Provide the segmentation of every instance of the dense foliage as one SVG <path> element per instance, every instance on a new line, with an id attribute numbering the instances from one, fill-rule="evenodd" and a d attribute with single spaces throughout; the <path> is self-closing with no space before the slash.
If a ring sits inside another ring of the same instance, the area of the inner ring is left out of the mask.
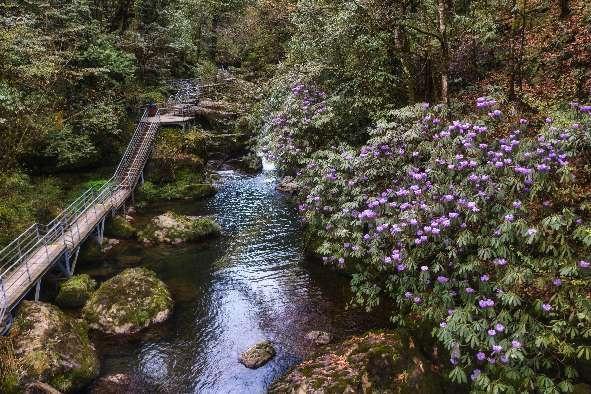
<path id="1" fill-rule="evenodd" d="M 466 383 L 468 372 L 478 390 L 513 390 L 568 391 L 577 375 L 573 366 L 577 359 L 591 359 L 591 270 L 589 266 L 591 235 L 587 183 L 591 174 L 587 163 L 591 152 L 589 106 L 578 106 L 559 123 L 548 118 L 544 126 L 530 126 L 527 120 L 505 116 L 492 98 L 481 97 L 476 104 L 483 115 L 448 124 L 441 119 L 440 108 L 429 109 L 427 105 L 393 111 L 370 132 L 371 138 L 359 149 L 342 146 L 315 152 L 299 160 L 307 163 L 297 177 L 302 188 L 300 210 L 317 238 L 322 240 L 317 249 L 325 262 L 345 267 L 354 273 L 352 282 L 359 303 L 374 308 L 384 297 L 397 303 L 392 320 L 404 326 L 420 319 L 440 324 L 433 333 L 451 353 L 452 379 Z M 281 136 L 299 128 L 285 122 L 283 112 L 272 123 Z M 279 155 L 298 151 L 288 145 Z M 311 91 L 298 84 L 294 90 Z"/>

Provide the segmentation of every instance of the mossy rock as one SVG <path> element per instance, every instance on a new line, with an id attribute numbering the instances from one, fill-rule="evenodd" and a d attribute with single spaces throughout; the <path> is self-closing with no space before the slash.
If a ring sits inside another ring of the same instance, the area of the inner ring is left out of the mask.
<path id="1" fill-rule="evenodd" d="M 177 244 L 198 241 L 211 237 L 219 235 L 221 231 L 220 227 L 211 217 L 197 217 L 180 215 L 169 211 L 162 215 L 153 218 L 151 223 L 137 235 L 144 243 L 166 243 Z"/>
<path id="2" fill-rule="evenodd" d="M 190 184 L 183 187 L 182 193 L 187 197 L 194 200 L 210 197 L 216 194 L 217 190 L 213 185 L 209 184 L 201 183 L 196 184 Z"/>
<path id="3" fill-rule="evenodd" d="M 413 340 L 403 331 L 370 332 L 361 337 L 352 337 L 338 344 L 330 345 L 317 354 L 304 361 L 285 376 L 271 386 L 269 393 L 303 392 L 310 393 L 342 392 L 361 393 L 410 393 L 438 394 L 443 392 L 441 377 L 431 371 L 431 366 L 417 350 Z"/>
<path id="4" fill-rule="evenodd" d="M 259 172 L 263 169 L 263 165 L 262 158 L 254 153 L 250 153 L 245 155 L 238 159 L 231 160 L 226 163 L 235 167 L 240 170 L 250 174 L 254 174 Z"/>
<path id="5" fill-rule="evenodd" d="M 108 221 L 105 227 L 105 234 L 110 237 L 118 238 L 123 239 L 130 239 L 135 237 L 137 231 L 133 225 L 127 221 L 124 217 L 120 216 L 115 216 L 112 220 Z"/>
<path id="6" fill-rule="evenodd" d="M 90 276 L 86 274 L 76 275 L 61 283 L 59 287 L 59 291 L 55 301 L 58 306 L 65 308 L 78 308 L 83 306 L 96 288 L 97 284 Z"/>
<path id="7" fill-rule="evenodd" d="M 87 327 L 84 322 L 66 316 L 63 312 L 53 305 L 41 302 L 25 301 L 21 305 L 8 339 L 13 344 L 9 355 L 3 355 L 3 359 L 11 358 L 12 373 L 3 375 L 0 387 L 11 387 L 17 392 L 22 391 L 27 384 L 34 381 L 46 383 L 62 392 L 77 392 L 97 377 L 99 373 L 99 361 L 94 347 L 88 337 Z"/>
<path id="8" fill-rule="evenodd" d="M 246 367 L 252 369 L 256 369 L 264 365 L 269 361 L 276 355 L 276 351 L 272 345 L 270 341 L 264 341 L 255 345 L 244 352 L 240 356 L 240 362 Z"/>
<path id="9" fill-rule="evenodd" d="M 105 254 L 102 248 L 94 238 L 91 237 L 82 244 L 79 254 L 79 261 L 83 263 L 96 263 L 104 260 Z"/>
<path id="10" fill-rule="evenodd" d="M 165 321 L 170 315 L 173 306 L 173 302 L 169 291 L 166 285 L 158 279 L 155 273 L 145 268 L 130 268 L 103 283 L 88 301 L 83 309 L 83 316 L 92 328 L 110 334 L 130 334 L 135 333 L 151 325 Z"/>

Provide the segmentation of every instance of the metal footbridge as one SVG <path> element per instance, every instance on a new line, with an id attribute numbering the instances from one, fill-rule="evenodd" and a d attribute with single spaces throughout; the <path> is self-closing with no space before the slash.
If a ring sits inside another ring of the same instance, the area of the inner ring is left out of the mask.
<path id="1" fill-rule="evenodd" d="M 130 198 L 139 181 L 143 181 L 143 170 L 152 150 L 154 141 L 160 124 L 160 109 L 150 114 L 145 110 L 139 121 L 125 152 L 112 178 L 100 186 L 93 187 L 87 190 L 47 225 L 34 224 L 25 231 L 0 252 L 0 333 L 5 333 L 10 327 L 12 320 L 12 312 L 23 298 L 35 287 L 35 299 L 39 298 L 41 282 L 45 274 L 52 270 L 57 269 L 67 277 L 71 276 L 74 272 L 81 244 L 94 233 L 102 244 L 105 220 L 111 214 L 115 214 Z"/>

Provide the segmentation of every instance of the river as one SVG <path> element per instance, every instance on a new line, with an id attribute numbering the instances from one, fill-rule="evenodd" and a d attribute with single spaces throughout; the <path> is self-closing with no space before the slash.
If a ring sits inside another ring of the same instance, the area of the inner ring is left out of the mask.
<path id="1" fill-rule="evenodd" d="M 102 280 L 113 274 L 102 273 L 140 264 L 154 270 L 169 287 L 175 300 L 174 313 L 168 321 L 130 338 L 113 338 L 94 334 L 94 339 L 101 356 L 101 374 L 124 373 L 130 375 L 138 392 L 185 393 L 263 393 L 272 382 L 314 349 L 305 336 L 309 330 L 328 331 L 340 338 L 385 324 L 383 319 L 347 307 L 350 297 L 348 278 L 304 257 L 297 213 L 289 199 L 275 190 L 276 176 L 271 164 L 265 162 L 265 169 L 258 176 L 249 176 L 230 171 L 220 172 L 219 191 L 216 196 L 199 203 L 163 204 L 140 212 L 136 220 L 140 222 L 171 208 L 180 213 L 197 215 L 212 214 L 224 229 L 220 239 L 181 247 L 164 246 L 146 248 L 136 243 L 126 243 L 119 247 L 115 256 L 99 267 L 80 269 Z M 273 342 L 278 355 L 266 365 L 256 370 L 247 369 L 238 362 L 239 353 L 265 338 Z"/>

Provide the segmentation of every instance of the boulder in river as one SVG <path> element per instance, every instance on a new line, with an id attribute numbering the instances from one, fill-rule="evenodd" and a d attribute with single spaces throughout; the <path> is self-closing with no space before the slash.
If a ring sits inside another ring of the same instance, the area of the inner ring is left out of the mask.
<path id="1" fill-rule="evenodd" d="M 252 369 L 256 369 L 264 365 L 269 361 L 276 355 L 276 351 L 272 345 L 269 341 L 264 341 L 255 345 L 247 350 L 240 355 L 240 362 L 248 368 Z"/>
<path id="2" fill-rule="evenodd" d="M 55 300 L 56 304 L 63 308 L 78 308 L 83 306 L 96 288 L 97 284 L 90 276 L 86 274 L 74 276 L 61 283 L 59 287 L 59 292 Z"/>
<path id="3" fill-rule="evenodd" d="M 123 216 L 114 216 L 111 221 L 107 221 L 107 224 L 105 228 L 105 234 L 111 237 L 123 239 L 130 239 L 135 237 L 137 231 L 133 225 Z"/>
<path id="4" fill-rule="evenodd" d="M 332 339 L 331 335 L 329 333 L 322 331 L 311 331 L 306 334 L 306 339 L 316 344 L 317 345 L 326 345 L 330 343 Z"/>
<path id="5" fill-rule="evenodd" d="M 298 191 L 298 186 L 293 177 L 289 176 L 286 176 L 280 180 L 276 187 L 276 189 L 280 192 L 288 194 L 294 194 Z"/>
<path id="6" fill-rule="evenodd" d="M 145 268 L 130 268 L 103 283 L 88 301 L 83 309 L 83 316 L 88 322 L 91 328 L 110 334 L 133 334 L 151 325 L 165 321 L 170 315 L 173 306 L 173 302 L 169 291 L 166 285 L 158 279 L 155 273 Z"/>
<path id="7" fill-rule="evenodd" d="M 219 225 L 210 217 L 199 217 L 179 215 L 173 212 L 168 212 L 152 219 L 152 223 L 145 228 L 139 235 L 141 240 L 145 243 L 167 243 L 176 244 L 201 240 L 219 234 L 221 230 Z"/>
<path id="8" fill-rule="evenodd" d="M 0 387 L 8 392 L 15 391 L 22 391 L 28 385 L 35 382 L 44 383 L 62 392 L 73 392 L 81 389 L 98 376 L 99 372 L 99 361 L 94 347 L 89 339 L 86 325 L 81 321 L 68 317 L 57 307 L 43 302 L 23 301 L 20 307 L 9 337 L 3 340 L 10 341 L 11 346 L 5 347 L 10 350 L 3 350 L 2 362 L 5 369 L 1 377 Z"/>
<path id="9" fill-rule="evenodd" d="M 306 360 L 270 387 L 269 393 L 324 393 L 328 392 L 351 393 L 423 393 L 427 394 L 443 392 L 440 377 L 431 371 L 431 366 L 417 350 L 411 338 L 402 331 L 390 331 L 386 332 L 370 332 L 361 337 L 353 337 L 341 343 L 327 346 L 319 353 Z"/>
<path id="10" fill-rule="evenodd" d="M 129 375 L 119 373 L 117 374 L 112 374 L 101 377 L 94 382 L 91 389 L 91 394 L 127 394 L 131 392 L 132 386 L 132 380 Z"/>

